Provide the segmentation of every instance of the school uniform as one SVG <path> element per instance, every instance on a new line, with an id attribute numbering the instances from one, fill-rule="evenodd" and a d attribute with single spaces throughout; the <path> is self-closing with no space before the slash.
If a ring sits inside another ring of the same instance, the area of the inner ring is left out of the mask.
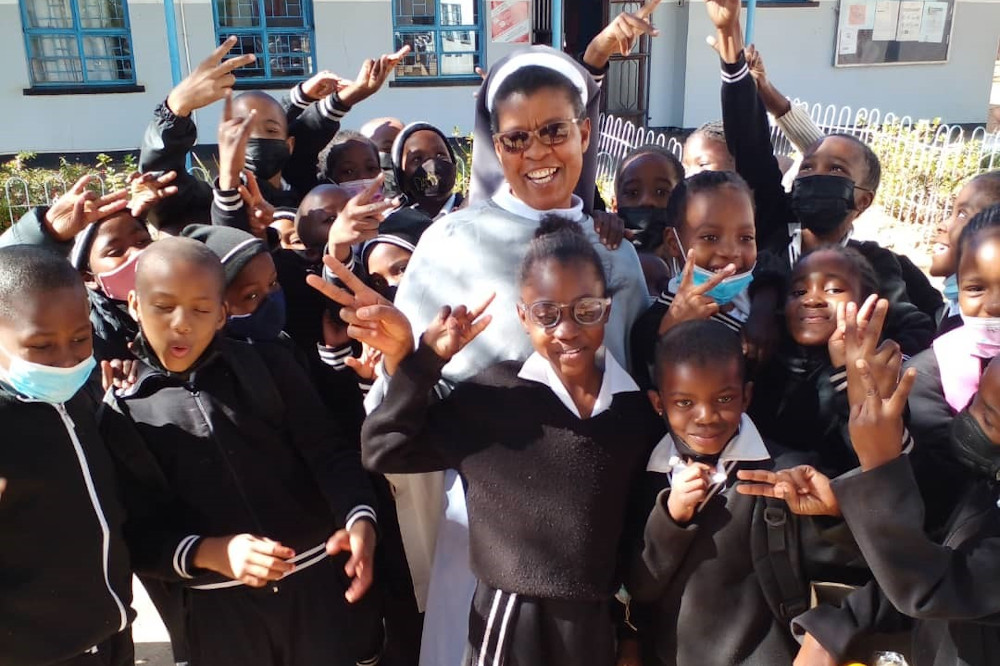
<path id="1" fill-rule="evenodd" d="M 803 561 L 807 555 L 800 541 L 796 518 L 779 503 L 736 493 L 737 471 L 749 469 L 778 470 L 802 462 L 793 454 L 772 455 L 750 418 L 744 415 L 737 434 L 716 459 L 701 460 L 716 469 L 706 497 L 689 523 L 680 526 L 671 518 L 667 504 L 672 478 L 686 467 L 685 455 L 672 435 L 667 434 L 650 454 L 643 483 L 645 495 L 655 498 L 643 513 L 648 516 L 626 585 L 631 597 L 631 616 L 637 624 L 644 664 L 668 666 L 761 665 L 790 664 L 799 648 L 788 626 L 789 617 L 809 607 Z M 780 525 L 776 531 L 785 548 L 772 548 L 769 520 Z M 786 589 L 777 584 L 775 572 L 790 586 Z"/>
<path id="2" fill-rule="evenodd" d="M 445 400 L 433 401 L 432 392 L 446 363 L 423 345 L 399 365 L 380 407 L 370 414 L 362 429 L 362 455 L 367 468 L 385 473 L 404 474 L 457 469 L 467 490 L 471 566 L 478 580 L 469 618 L 466 664 L 487 663 L 526 666 L 608 666 L 614 662 L 614 633 L 608 606 L 616 589 L 619 547 L 632 486 L 662 428 L 641 391 L 611 355 L 605 354 L 603 382 L 591 417 L 583 419 L 547 361 L 535 353 L 523 363 L 511 361 L 492 366 L 457 386 Z"/>
<path id="3" fill-rule="evenodd" d="M 493 318 L 490 326 L 444 368 L 442 391 L 501 361 L 523 362 L 534 351 L 515 310 L 520 297 L 516 287 L 519 268 L 542 217 L 552 213 L 576 220 L 601 259 L 608 282 L 607 290 L 613 301 L 605 333 L 605 347 L 620 365 L 628 361 L 628 330 L 650 303 L 636 252 L 628 243 L 613 252 L 602 245 L 594 229 L 592 219 L 583 213 L 583 202 L 575 197 L 569 210 L 538 211 L 530 208 L 505 189 L 490 200 L 456 212 L 434 223 L 421 237 L 397 293 L 395 304 L 407 317 L 415 331 L 426 329 L 444 303 L 475 305 L 493 291 L 497 294 L 489 310 Z M 420 665 L 458 664 L 467 639 L 462 624 L 476 587 L 476 579 L 469 570 L 469 545 L 465 500 L 461 479 L 452 469 L 444 473 L 389 476 L 395 490 L 403 541 L 419 608 L 426 609 Z M 379 379 L 365 401 L 370 410 L 379 403 L 388 382 Z"/>
<path id="4" fill-rule="evenodd" d="M 140 364 L 135 385 L 109 395 L 99 421 L 117 467 L 129 513 L 126 535 L 137 572 L 184 584 L 192 666 L 352 664 L 377 653 L 381 640 L 376 599 L 368 595 L 352 606 L 342 597 L 349 583 L 342 569 L 347 556 L 328 557 L 323 546 L 332 533 L 359 520 L 375 521 L 374 497 L 355 450 L 329 419 L 304 370 L 278 345 L 252 345 L 218 337 L 188 373 L 181 375 L 165 371 L 139 335 L 135 347 Z M 201 537 L 249 533 L 273 539 L 295 550 L 296 571 L 262 589 L 249 589 L 243 584 L 194 567 L 193 559 Z"/>
<path id="5" fill-rule="evenodd" d="M 996 480 L 966 473 L 961 481 L 963 490 L 941 539 L 932 540 L 924 532 L 924 504 L 909 457 L 905 456 L 866 472 L 835 480 L 832 485 L 842 512 L 878 581 L 848 597 L 841 608 L 821 607 L 795 619 L 798 631 L 811 633 L 839 662 L 850 661 L 854 639 L 873 630 L 912 627 L 912 648 L 908 656 L 911 666 L 984 666 L 995 663 L 1000 650 L 1000 551 L 1000 513 Z"/>
<path id="6" fill-rule="evenodd" d="M 0 502 L 0 649 L 0 664 L 7 666 L 123 666 L 133 663 L 130 624 L 133 619 L 130 563 L 122 531 L 125 516 L 117 491 L 114 470 L 94 417 L 96 405 L 83 390 L 68 401 L 58 405 L 25 399 L 0 382 L 0 416 L 5 436 L 0 451 L 0 473 L 8 482 Z"/>
<path id="7" fill-rule="evenodd" d="M 754 194 L 757 230 L 757 243 L 759 250 L 767 250 L 777 256 L 788 256 L 789 271 L 801 254 L 801 226 L 791 207 L 791 195 L 782 187 L 782 175 L 773 151 L 766 112 L 746 63 L 745 56 L 741 53 L 736 63 L 722 63 L 722 114 L 727 145 L 735 160 L 736 170 L 747 182 Z M 907 356 L 912 356 L 926 348 L 934 337 L 934 314 L 941 303 L 940 297 L 933 303 L 932 287 L 925 276 L 908 261 L 903 266 L 901 256 L 872 242 L 861 242 L 845 239 L 844 244 L 857 250 L 871 263 L 879 278 L 879 294 L 890 301 L 891 305 L 886 327 L 887 336 L 898 342 Z M 929 310 L 917 309 L 916 301 Z"/>

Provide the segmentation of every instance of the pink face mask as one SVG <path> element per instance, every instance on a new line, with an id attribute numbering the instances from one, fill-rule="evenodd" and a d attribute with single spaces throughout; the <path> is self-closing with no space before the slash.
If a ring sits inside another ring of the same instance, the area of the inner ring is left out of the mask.
<path id="1" fill-rule="evenodd" d="M 114 300 L 125 301 L 130 291 L 135 289 L 137 261 L 142 251 L 133 253 L 127 261 L 112 271 L 96 274 L 95 278 L 105 295 Z"/>
<path id="2" fill-rule="evenodd" d="M 355 197 L 369 187 L 376 179 L 372 178 L 373 179 L 355 180 L 337 184 L 348 193 L 351 198 Z M 373 202 L 383 200 L 383 189 L 381 186 L 375 193 L 372 198 Z"/>

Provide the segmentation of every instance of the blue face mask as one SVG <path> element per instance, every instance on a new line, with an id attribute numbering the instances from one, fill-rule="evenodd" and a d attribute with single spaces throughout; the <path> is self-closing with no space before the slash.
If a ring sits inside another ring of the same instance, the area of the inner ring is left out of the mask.
<path id="1" fill-rule="evenodd" d="M 225 332 L 231 337 L 243 340 L 260 341 L 268 341 L 276 339 L 283 331 L 286 321 L 286 304 L 283 291 L 279 289 L 265 297 L 254 312 L 248 314 L 229 316 Z"/>
<path id="2" fill-rule="evenodd" d="M 753 281 L 753 272 L 755 265 L 743 273 L 736 274 L 726 278 L 720 283 L 706 293 L 710 297 L 720 306 L 727 305 L 748 288 Z M 714 273 L 708 269 L 695 265 L 693 269 L 693 282 L 695 286 L 700 286 L 713 278 Z M 675 228 L 673 230 L 678 246 L 683 256 L 687 255 Z"/>
<path id="3" fill-rule="evenodd" d="M 959 291 L 957 274 L 949 275 L 944 282 L 943 293 L 945 298 L 951 303 L 957 302 L 959 294 Z"/>
<path id="4" fill-rule="evenodd" d="M 30 362 L 11 354 L 0 346 L 0 350 L 9 358 L 9 368 L 5 371 L 0 370 L 0 376 L 14 391 L 29 399 L 55 404 L 61 404 L 72 398 L 85 384 L 96 366 L 96 361 L 92 355 L 74 366 L 67 368 L 48 366 Z"/>

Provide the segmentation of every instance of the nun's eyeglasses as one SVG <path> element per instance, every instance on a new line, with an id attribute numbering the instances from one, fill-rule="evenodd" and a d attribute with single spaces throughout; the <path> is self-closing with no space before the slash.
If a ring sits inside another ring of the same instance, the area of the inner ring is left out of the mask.
<path id="1" fill-rule="evenodd" d="M 546 146 L 555 146 L 563 143 L 569 138 L 573 126 L 580 123 L 581 119 L 570 119 L 551 122 L 535 130 L 512 130 L 495 134 L 494 139 L 505 152 L 512 154 L 521 154 L 530 146 L 532 139 L 536 139 Z"/>

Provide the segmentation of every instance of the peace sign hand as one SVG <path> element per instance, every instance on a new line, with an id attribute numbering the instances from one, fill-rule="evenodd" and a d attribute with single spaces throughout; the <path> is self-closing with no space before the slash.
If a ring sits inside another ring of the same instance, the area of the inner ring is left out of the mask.
<path id="1" fill-rule="evenodd" d="M 441 358 L 447 361 L 452 358 L 480 334 L 491 323 L 492 315 L 482 315 L 496 297 L 494 292 L 479 306 L 469 311 L 463 304 L 456 307 L 444 306 L 421 337 L 422 344 L 427 345 Z"/>
<path id="2" fill-rule="evenodd" d="M 904 373 L 897 386 L 889 393 L 887 398 L 883 398 L 876 380 L 867 361 L 861 359 L 856 362 L 856 376 L 848 376 L 849 385 L 852 381 L 860 383 L 865 397 L 860 403 L 852 404 L 849 425 L 850 438 L 863 470 L 869 470 L 891 461 L 901 455 L 904 426 L 902 417 L 916 378 L 916 370 L 912 367 Z"/>
<path id="3" fill-rule="evenodd" d="M 830 479 L 809 465 L 801 465 L 796 467 L 777 471 L 761 470 L 739 470 L 737 476 L 740 481 L 751 482 L 739 484 L 736 489 L 740 494 L 783 499 L 793 513 L 800 515 L 817 515 L 840 516 L 839 504 L 831 488 Z"/>
<path id="4" fill-rule="evenodd" d="M 361 192 L 349 200 L 330 227 L 328 242 L 329 251 L 340 261 L 344 262 L 349 259 L 352 246 L 372 239 L 377 235 L 385 213 L 400 205 L 400 198 L 375 200 L 384 180 L 384 174 L 379 174 L 373 182 Z"/>
<path id="5" fill-rule="evenodd" d="M 232 91 L 226 91 L 224 95 L 224 102 L 223 111 L 218 129 L 219 169 L 219 190 L 234 190 L 240 185 L 240 175 L 244 170 L 246 149 L 257 111 L 251 109 L 245 118 L 238 118 L 233 116 Z"/>
<path id="6" fill-rule="evenodd" d="M 406 317 L 385 298 L 366 285 L 343 264 L 335 258 L 328 255 L 324 257 L 325 266 L 343 283 L 344 288 L 332 284 L 315 275 L 309 275 L 306 279 L 308 284 L 342 306 L 340 316 L 348 326 L 347 332 L 349 336 L 382 353 L 387 373 L 392 375 L 400 362 L 415 349 L 412 329 Z"/>
<path id="7" fill-rule="evenodd" d="M 352 106 L 366 99 L 381 89 L 388 77 L 398 64 L 410 51 L 410 45 L 405 45 L 395 53 L 382 55 L 378 60 L 368 59 L 362 64 L 357 79 L 353 81 L 345 81 L 345 84 L 338 94 L 342 103 L 348 106 Z"/>
<path id="8" fill-rule="evenodd" d="M 715 300 L 707 294 L 725 279 L 736 273 L 736 266 L 732 263 L 715 273 L 704 284 L 694 285 L 694 269 L 695 265 L 694 250 L 688 250 L 687 257 L 682 274 L 682 278 L 670 307 L 661 322 L 658 335 L 662 335 L 676 325 L 685 321 L 707 319 L 721 311 Z"/>
<path id="9" fill-rule="evenodd" d="M 266 240 L 266 231 L 273 221 L 275 211 L 275 207 L 264 198 L 261 192 L 255 175 L 249 171 L 245 171 L 244 176 L 246 180 L 246 185 L 239 184 L 238 191 L 247 209 L 250 232 L 256 237 Z"/>
<path id="10" fill-rule="evenodd" d="M 857 361 L 863 359 L 867 362 L 881 395 L 890 395 L 897 385 L 902 364 L 902 353 L 896 341 L 888 340 L 879 343 L 887 316 L 889 307 L 888 301 L 872 294 L 859 309 L 853 302 L 838 306 L 838 327 L 830 343 L 831 362 L 837 367 L 846 366 L 848 378 L 848 402 L 853 405 L 858 404 L 864 399 L 863 386 L 857 374 Z M 842 345 L 842 352 L 836 349 Z M 840 338 L 841 342 L 837 342 L 834 338 Z"/>
<path id="11" fill-rule="evenodd" d="M 237 36 L 230 36 L 189 74 L 186 78 L 171 91 L 167 100 L 167 106 L 176 116 L 187 117 L 192 111 L 202 108 L 219 100 L 231 90 L 237 79 L 232 72 L 239 67 L 255 62 L 256 58 L 255 54 L 245 54 L 223 61 L 223 59 L 238 42 Z"/>
<path id="12" fill-rule="evenodd" d="M 86 187 L 93 180 L 93 176 L 87 175 L 79 179 L 73 186 L 54 201 L 45 214 L 45 222 L 48 230 L 55 240 L 65 242 L 73 239 L 90 224 L 106 218 L 125 209 L 128 204 L 129 192 L 126 188 L 101 196 Z"/>
<path id="13" fill-rule="evenodd" d="M 631 52 L 639 38 L 644 35 L 658 36 L 659 32 L 652 24 L 650 18 L 661 0 L 649 0 L 635 13 L 622 12 L 590 42 L 584 54 L 583 62 L 596 69 L 603 69 L 612 55 L 617 52 L 624 56 Z"/>

